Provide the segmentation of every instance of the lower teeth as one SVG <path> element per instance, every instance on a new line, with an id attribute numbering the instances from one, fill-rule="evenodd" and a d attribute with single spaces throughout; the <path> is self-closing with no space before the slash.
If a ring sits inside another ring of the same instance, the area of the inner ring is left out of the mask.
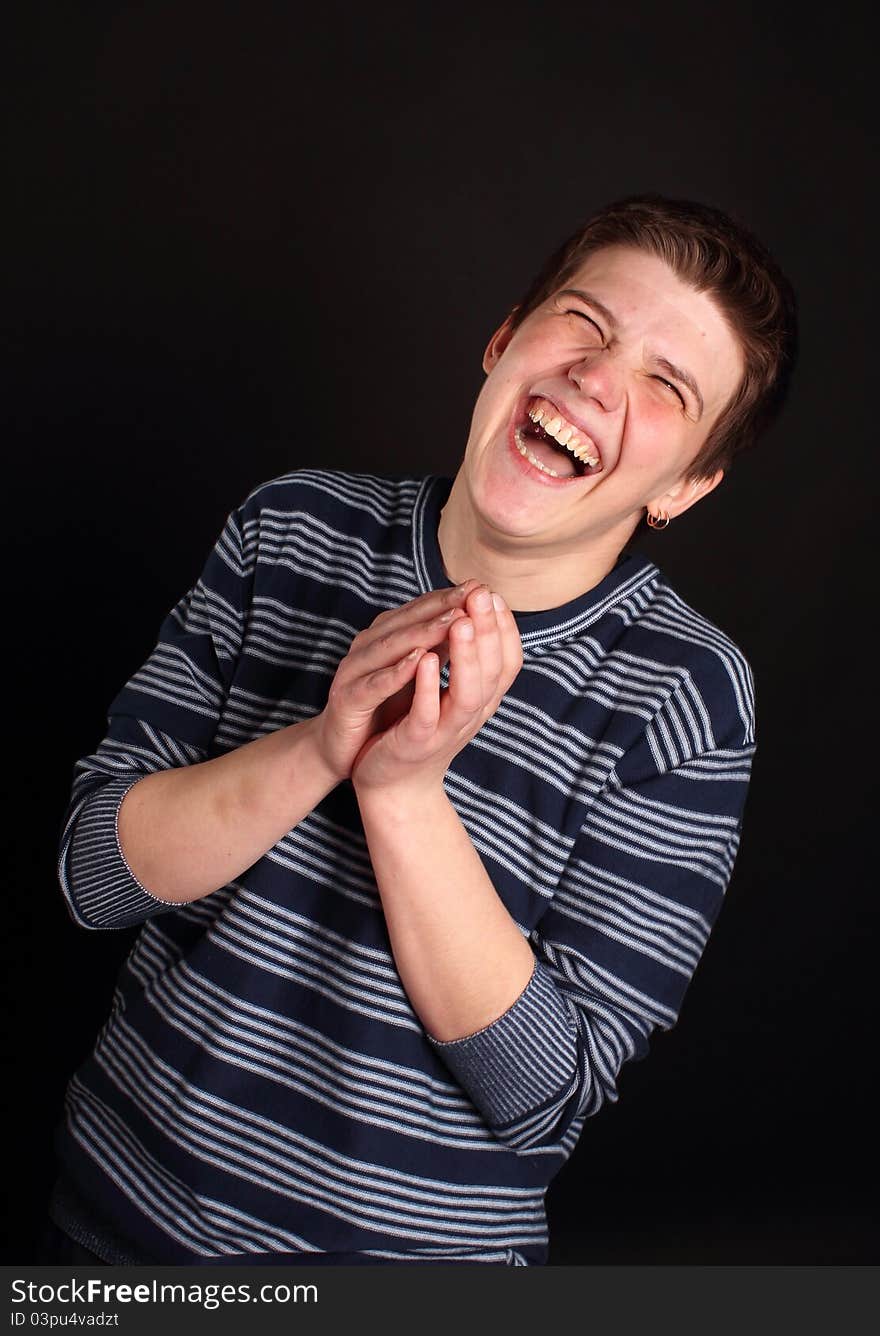
<path id="1" fill-rule="evenodd" d="M 546 466 L 533 455 L 521 442 L 517 441 L 517 447 L 522 455 L 528 459 L 530 463 L 542 471 L 554 477 L 559 477 L 558 472 Z"/>

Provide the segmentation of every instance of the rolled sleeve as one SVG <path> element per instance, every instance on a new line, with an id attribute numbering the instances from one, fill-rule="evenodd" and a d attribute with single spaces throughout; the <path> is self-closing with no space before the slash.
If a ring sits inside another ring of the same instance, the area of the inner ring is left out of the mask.
<path id="1" fill-rule="evenodd" d="M 59 880 L 72 917 L 82 926 L 97 928 L 121 928 L 134 925 L 156 914 L 174 908 L 173 903 L 161 900 L 145 888 L 134 875 L 123 854 L 118 833 L 119 810 L 127 793 L 141 776 L 110 781 L 85 803 L 77 821 L 73 824 L 69 843 L 63 844 L 59 864 Z"/>
<path id="2" fill-rule="evenodd" d="M 500 1127 L 512 1123 L 549 1102 L 570 1096 L 577 1055 L 577 1027 L 573 1014 L 554 983 L 547 967 L 536 958 L 529 983 L 509 1009 L 493 1022 L 472 1035 L 452 1041 L 441 1041 L 429 1036 L 430 1041 L 462 1085 L 469 1090 L 488 1123 Z"/>

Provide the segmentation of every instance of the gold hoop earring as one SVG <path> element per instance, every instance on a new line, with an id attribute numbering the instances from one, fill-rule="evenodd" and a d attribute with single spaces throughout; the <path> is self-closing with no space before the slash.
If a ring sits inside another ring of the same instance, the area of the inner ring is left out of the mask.
<path id="1" fill-rule="evenodd" d="M 647 522 L 649 527 L 656 530 L 661 530 L 666 528 L 670 522 L 670 517 L 666 512 L 662 511 L 658 515 L 654 515 L 652 512 L 648 511 L 647 516 Z"/>

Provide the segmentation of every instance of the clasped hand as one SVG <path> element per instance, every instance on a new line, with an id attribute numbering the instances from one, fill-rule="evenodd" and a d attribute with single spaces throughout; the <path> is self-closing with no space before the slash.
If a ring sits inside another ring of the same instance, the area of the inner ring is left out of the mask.
<path id="1" fill-rule="evenodd" d="M 357 634 L 335 675 L 324 711 L 317 719 L 319 744 L 326 763 L 340 779 L 349 777 L 357 791 L 440 786 L 449 764 L 497 708 L 522 666 L 522 645 L 515 618 L 502 599 L 498 608 L 489 589 L 472 579 L 456 589 L 434 590 L 400 607 L 381 612 L 367 628 Z M 449 687 L 440 691 L 440 670 L 449 661 Z"/>

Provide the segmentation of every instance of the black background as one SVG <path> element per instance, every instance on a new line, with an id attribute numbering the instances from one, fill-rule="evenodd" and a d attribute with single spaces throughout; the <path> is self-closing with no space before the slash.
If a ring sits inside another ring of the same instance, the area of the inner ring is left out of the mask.
<path id="1" fill-rule="evenodd" d="M 875 1110 L 867 1095 L 877 1053 L 872 966 L 877 936 L 872 795 L 874 470 L 877 379 L 868 108 L 869 42 L 855 9 L 837 6 L 816 26 L 796 9 L 698 4 L 389 6 L 176 3 L 24 6 L 5 29 L 3 242 L 4 602 L 11 684 L 6 693 L 8 1013 L 5 1150 L 11 1259 L 27 1262 L 52 1178 L 51 1137 L 69 1075 L 95 1039 L 132 934 L 88 933 L 69 924 L 56 880 L 57 841 L 76 759 L 98 745 L 109 700 L 151 650 L 162 616 L 195 579 L 228 513 L 258 483 L 299 466 L 454 475 L 463 451 L 485 343 L 547 253 L 595 207 L 638 190 L 704 199 L 740 216 L 775 252 L 799 291 L 803 347 L 792 399 L 782 422 L 715 492 L 663 533 L 641 539 L 682 594 L 738 641 L 756 673 L 759 744 L 735 879 L 675 1029 L 621 1074 L 621 1101 L 593 1119 L 550 1193 L 551 1262 L 865 1263 L 878 1261 L 872 1214 Z"/>

